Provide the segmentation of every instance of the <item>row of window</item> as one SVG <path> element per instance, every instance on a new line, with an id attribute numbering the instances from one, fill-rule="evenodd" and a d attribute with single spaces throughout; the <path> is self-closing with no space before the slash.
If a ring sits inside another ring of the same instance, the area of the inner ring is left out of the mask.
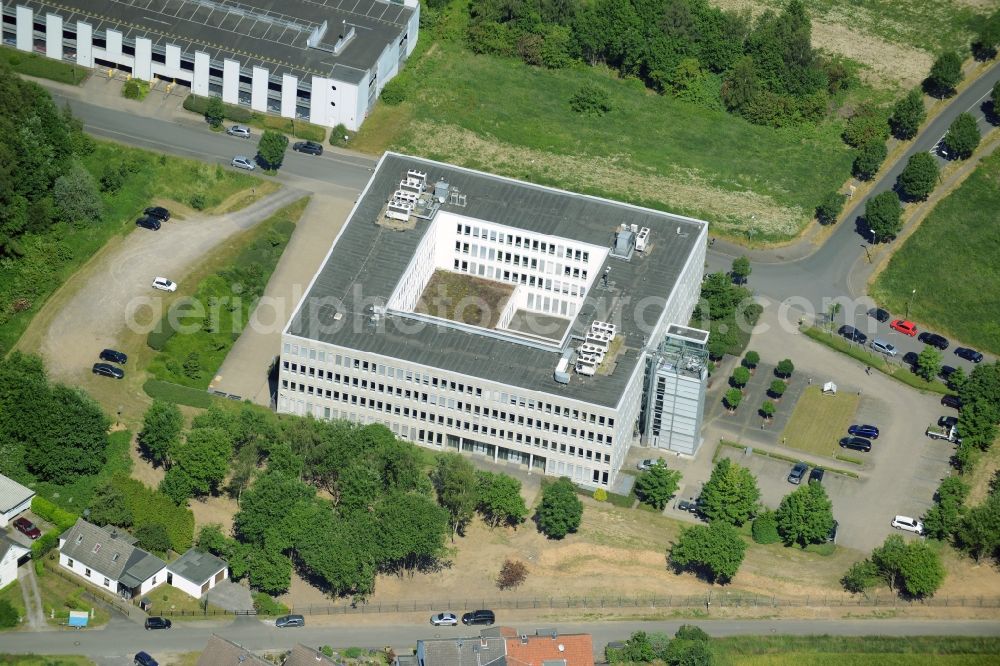
<path id="1" fill-rule="evenodd" d="M 475 225 L 470 225 L 459 223 L 456 230 L 458 235 L 470 236 L 505 245 L 527 249 L 585 263 L 589 263 L 589 252 L 581 249 L 551 243 L 536 239 L 480 227 Z"/>
<path id="2" fill-rule="evenodd" d="M 474 243 L 469 243 L 456 240 L 455 245 L 455 250 L 463 254 L 470 255 L 474 258 L 500 262 L 537 270 L 545 274 L 562 275 L 586 281 L 588 276 L 587 270 L 556 262 L 540 260 L 515 253 L 505 252 Z M 548 285 L 550 281 L 546 280 L 546 289 L 550 289 Z M 534 280 L 530 283 L 534 286 Z"/>
<path id="3" fill-rule="evenodd" d="M 456 258 L 453 263 L 453 270 L 490 279 L 544 289 L 551 291 L 560 292 L 574 297 L 581 296 L 585 293 L 585 288 L 549 279 L 544 279 L 531 275 L 503 270 L 485 264 L 461 260 Z M 569 316 L 569 301 L 552 298 L 553 307 L 546 307 L 545 311 Z"/>
<path id="4" fill-rule="evenodd" d="M 92 577 L 92 569 L 84 567 L 84 573 L 85 577 L 90 578 Z M 74 560 L 67 558 L 67 567 L 74 570 Z M 103 577 L 103 586 L 110 588 L 110 579 L 106 577 Z M 157 579 L 154 577 L 151 582 L 155 585 Z"/>

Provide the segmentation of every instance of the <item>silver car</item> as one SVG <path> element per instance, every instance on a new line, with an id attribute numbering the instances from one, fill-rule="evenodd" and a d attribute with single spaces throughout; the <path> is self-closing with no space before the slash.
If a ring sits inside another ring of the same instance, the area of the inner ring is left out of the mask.
<path id="1" fill-rule="evenodd" d="M 430 623 L 434 626 L 456 626 L 458 623 L 458 618 L 454 613 L 448 612 L 444 612 L 432 616 L 430 619 Z"/>
<path id="2" fill-rule="evenodd" d="M 231 162 L 231 166 L 252 171 L 257 167 L 250 158 L 242 155 L 236 155 Z"/>
<path id="3" fill-rule="evenodd" d="M 897 355 L 897 351 L 895 347 L 886 341 L 880 338 L 875 338 L 870 344 L 871 348 L 875 351 L 894 357 Z"/>
<path id="4" fill-rule="evenodd" d="M 252 135 L 249 127 L 240 125 L 234 125 L 227 129 L 227 134 L 238 137 L 243 138 L 248 138 Z"/>

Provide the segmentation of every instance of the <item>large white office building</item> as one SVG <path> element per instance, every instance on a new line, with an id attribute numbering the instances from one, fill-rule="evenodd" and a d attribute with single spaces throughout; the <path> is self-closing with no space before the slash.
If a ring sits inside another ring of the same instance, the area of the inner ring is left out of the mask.
<path id="1" fill-rule="evenodd" d="M 385 425 L 400 437 L 427 447 L 479 453 L 595 487 L 612 486 L 630 445 L 639 441 L 642 418 L 658 427 L 648 444 L 692 454 L 698 445 L 705 372 L 688 353 L 681 368 L 663 351 L 665 339 L 682 337 L 691 350 L 705 345 L 707 333 L 684 328 L 698 299 L 706 249 L 706 222 L 526 183 L 427 160 L 387 153 L 381 160 L 283 333 L 276 401 L 278 411 Z M 691 384 L 655 385 L 651 377 L 680 371 Z M 660 401 L 645 399 L 651 389 L 660 393 Z"/>
<path id="2" fill-rule="evenodd" d="M 160 79 L 189 87 L 196 96 L 220 96 L 224 102 L 330 127 L 342 124 L 353 131 L 359 128 L 386 83 L 395 76 L 417 43 L 420 6 L 416 0 L 0 0 L 3 44 L 88 68 L 118 69 L 147 82 Z"/>

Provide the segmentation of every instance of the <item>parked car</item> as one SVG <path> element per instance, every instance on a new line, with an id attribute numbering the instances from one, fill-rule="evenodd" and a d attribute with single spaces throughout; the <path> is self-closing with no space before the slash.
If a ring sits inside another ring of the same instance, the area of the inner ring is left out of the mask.
<path id="1" fill-rule="evenodd" d="M 947 365 L 942 365 L 938 373 L 943 380 L 948 381 L 951 375 L 956 371 L 955 367 Z"/>
<path id="2" fill-rule="evenodd" d="M 845 338 L 853 342 L 857 342 L 864 345 L 867 341 L 867 335 L 863 333 L 855 327 L 847 325 L 843 325 L 838 329 L 838 333 Z"/>
<path id="3" fill-rule="evenodd" d="M 156 231 L 160 229 L 161 225 L 161 220 L 153 216 L 146 215 L 136 220 L 136 226 Z"/>
<path id="4" fill-rule="evenodd" d="M 809 468 L 807 464 L 803 462 L 796 462 L 793 466 L 787 477 L 787 481 L 792 484 L 796 485 L 800 484 Z"/>
<path id="5" fill-rule="evenodd" d="M 171 620 L 157 616 L 150 616 L 145 621 L 144 626 L 146 630 L 169 629 L 171 628 L 172 624 Z"/>
<path id="6" fill-rule="evenodd" d="M 949 428 L 956 426 L 958 422 L 958 417 L 954 416 L 941 416 L 938 420 L 938 426 Z"/>
<path id="7" fill-rule="evenodd" d="M 295 151 L 314 155 L 318 156 L 323 154 L 323 147 L 321 144 L 311 141 L 301 141 L 293 144 L 292 149 Z"/>
<path id="8" fill-rule="evenodd" d="M 430 623 L 434 626 L 456 626 L 458 623 L 458 618 L 454 613 L 448 612 L 444 612 L 431 616 Z"/>
<path id="9" fill-rule="evenodd" d="M 278 628 L 303 627 L 304 625 L 304 619 L 303 615 L 294 614 L 288 615 L 277 618 L 274 625 Z"/>
<path id="10" fill-rule="evenodd" d="M 829 532 L 826 540 L 830 543 L 835 543 L 836 541 L 839 526 L 839 522 L 836 520 L 834 520 L 830 532 Z"/>
<path id="11" fill-rule="evenodd" d="M 971 348 L 958 347 L 953 351 L 957 356 L 974 363 L 980 363 L 983 359 L 983 354 Z"/>
<path id="12" fill-rule="evenodd" d="M 147 653 L 142 650 L 135 655 L 133 664 L 136 666 L 158 666 L 158 662 Z"/>
<path id="13" fill-rule="evenodd" d="M 895 319 L 890 324 L 890 328 L 891 328 L 905 335 L 913 337 L 917 334 L 917 328 L 913 322 L 907 320 Z"/>
<path id="14" fill-rule="evenodd" d="M 883 323 L 889 321 L 890 317 L 890 313 L 886 310 L 879 308 L 870 308 L 867 313 L 868 316 L 874 318 L 879 322 Z"/>
<path id="15" fill-rule="evenodd" d="M 107 363 L 95 363 L 92 368 L 92 373 L 100 375 L 120 379 L 124 378 L 124 371 L 117 367 Z"/>
<path id="16" fill-rule="evenodd" d="M 252 171 L 256 168 L 255 163 L 248 157 L 241 155 L 237 155 L 232 160 L 230 165 L 234 167 Z"/>
<path id="17" fill-rule="evenodd" d="M 915 352 L 910 351 L 904 354 L 902 358 L 903 363 L 907 364 L 911 366 L 911 368 L 915 368 L 918 363 L 919 355 Z"/>
<path id="18" fill-rule="evenodd" d="M 941 405 L 949 407 L 956 409 L 960 409 L 962 406 L 962 402 L 960 397 L 956 395 L 950 394 L 946 394 L 941 399 Z"/>
<path id="19" fill-rule="evenodd" d="M 637 469 L 640 471 L 645 471 L 651 469 L 661 459 L 644 459 L 637 464 Z"/>
<path id="20" fill-rule="evenodd" d="M 924 331 L 926 332 L 919 333 L 918 340 L 930 346 L 937 348 L 941 350 L 945 350 L 949 347 L 950 343 L 946 338 L 938 334 Z"/>
<path id="21" fill-rule="evenodd" d="M 491 610 L 481 610 L 483 609 L 465 613 L 462 617 L 462 623 L 466 625 L 491 625 L 495 623 L 495 613 Z"/>
<path id="22" fill-rule="evenodd" d="M 855 436 L 870 439 L 878 439 L 880 433 L 878 427 L 873 425 L 861 424 L 863 425 L 855 424 L 848 427 L 848 433 Z"/>
<path id="23" fill-rule="evenodd" d="M 907 516 L 896 515 L 891 522 L 891 526 L 897 529 L 912 532 L 919 534 L 923 533 L 923 526 L 921 521 Z"/>
<path id="24" fill-rule="evenodd" d="M 887 355 L 892 357 L 896 356 L 897 352 L 896 348 L 891 344 L 880 338 L 875 338 L 870 345 L 873 350 Z"/>
<path id="25" fill-rule="evenodd" d="M 861 437 L 852 437 L 841 438 L 840 443 L 840 447 L 866 452 L 871 452 L 872 441 Z"/>
<path id="26" fill-rule="evenodd" d="M 227 134 L 238 137 L 243 138 L 249 138 L 251 135 L 251 131 L 249 127 L 241 125 L 233 125 L 227 129 Z"/>
<path id="27" fill-rule="evenodd" d="M 148 207 L 144 210 L 144 214 L 158 219 L 165 222 L 169 220 L 171 216 L 168 209 L 156 206 L 154 207 Z"/>
<path id="28" fill-rule="evenodd" d="M 177 284 L 164 277 L 155 277 L 151 287 L 156 289 L 168 292 L 175 292 L 177 288 Z"/>
<path id="29" fill-rule="evenodd" d="M 682 499 L 677 503 L 677 507 L 679 510 L 686 511 L 694 515 L 701 517 L 700 510 L 700 504 L 698 500 L 692 499 Z"/>
<path id="30" fill-rule="evenodd" d="M 117 350 L 105 349 L 100 352 L 99 359 L 115 363 L 122 365 L 126 364 L 128 358 L 126 354 Z"/>
<path id="31" fill-rule="evenodd" d="M 41 536 L 41 532 L 39 528 L 26 518 L 20 517 L 13 522 L 15 529 L 34 541 Z"/>
<path id="32" fill-rule="evenodd" d="M 825 470 L 820 467 L 816 467 L 811 470 L 809 477 L 808 483 L 822 483 L 825 474 Z"/>

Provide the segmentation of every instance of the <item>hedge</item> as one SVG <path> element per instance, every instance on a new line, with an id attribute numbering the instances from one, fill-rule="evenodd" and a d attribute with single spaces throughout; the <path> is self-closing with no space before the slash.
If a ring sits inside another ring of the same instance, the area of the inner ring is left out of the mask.
<path id="1" fill-rule="evenodd" d="M 31 555 L 36 567 L 36 572 L 40 573 L 43 562 L 43 557 L 54 548 L 58 545 L 59 535 L 64 531 L 57 528 L 53 528 L 45 533 L 31 544 Z"/>
<path id="2" fill-rule="evenodd" d="M 224 118 L 236 123 L 245 124 L 264 129 L 271 129 L 290 134 L 298 138 L 319 142 L 323 142 L 326 138 L 327 131 L 325 127 L 299 120 L 294 120 L 271 114 L 265 114 L 242 107 L 223 103 Z M 204 116 L 209 98 L 196 96 L 192 94 L 184 100 L 183 107 L 187 110 Z"/>
<path id="3" fill-rule="evenodd" d="M 139 529 L 145 525 L 161 524 L 169 536 L 171 547 L 175 552 L 182 553 L 192 546 L 194 534 L 194 515 L 186 506 L 178 506 L 166 495 L 158 491 L 151 490 L 139 481 L 123 476 L 116 476 L 110 483 L 125 495 L 134 520 L 133 533 L 137 533 Z"/>
<path id="4" fill-rule="evenodd" d="M 33 499 L 31 505 L 32 512 L 40 517 L 44 520 L 55 525 L 60 532 L 67 530 L 75 524 L 79 516 L 70 512 L 60 508 L 55 503 L 37 495 Z"/>
<path id="5" fill-rule="evenodd" d="M 144 392 L 152 398 L 165 400 L 174 403 L 207 410 L 215 399 L 212 395 L 202 389 L 196 389 L 156 379 L 148 379 L 143 386 Z"/>

